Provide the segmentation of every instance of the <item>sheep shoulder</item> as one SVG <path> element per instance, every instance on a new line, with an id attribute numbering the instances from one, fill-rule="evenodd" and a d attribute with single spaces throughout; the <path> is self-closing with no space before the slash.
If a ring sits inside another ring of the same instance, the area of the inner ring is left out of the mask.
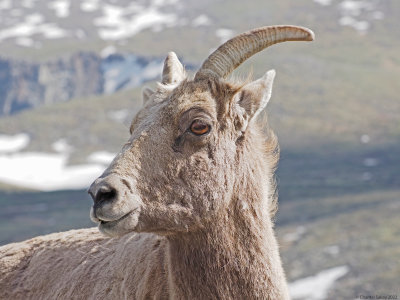
<path id="1" fill-rule="evenodd" d="M 96 228 L 75 230 L 41 236 L 19 243 L 15 243 L 0 247 L 0 299 L 106 299 L 167 298 L 165 259 L 166 243 L 164 238 L 151 234 L 128 234 L 118 238 L 108 238 L 100 234 Z"/>

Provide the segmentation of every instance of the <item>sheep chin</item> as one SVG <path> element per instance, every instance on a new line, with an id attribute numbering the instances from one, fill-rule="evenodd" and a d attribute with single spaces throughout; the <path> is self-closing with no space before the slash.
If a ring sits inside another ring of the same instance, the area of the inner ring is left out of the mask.
<path id="1" fill-rule="evenodd" d="M 125 215 L 119 219 L 112 221 L 101 221 L 98 225 L 99 231 L 103 234 L 109 237 L 118 237 L 126 234 L 135 230 L 137 226 L 140 212 L 137 208 Z"/>

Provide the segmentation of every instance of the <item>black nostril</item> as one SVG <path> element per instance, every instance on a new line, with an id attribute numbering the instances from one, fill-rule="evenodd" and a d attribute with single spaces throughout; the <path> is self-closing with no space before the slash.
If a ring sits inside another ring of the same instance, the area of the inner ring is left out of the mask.
<path id="1" fill-rule="evenodd" d="M 104 202 L 111 201 L 116 197 L 117 193 L 115 189 L 111 187 L 107 186 L 102 186 L 97 192 L 95 198 L 95 203 L 99 203 Z"/>

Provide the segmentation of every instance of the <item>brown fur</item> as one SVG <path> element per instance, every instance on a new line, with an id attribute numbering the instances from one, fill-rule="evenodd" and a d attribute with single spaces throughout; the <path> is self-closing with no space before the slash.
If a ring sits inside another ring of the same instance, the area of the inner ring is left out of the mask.
<path id="1" fill-rule="evenodd" d="M 288 293 L 272 222 L 276 207 L 276 188 L 273 174 L 276 167 L 279 152 L 275 136 L 270 132 L 266 137 L 254 120 L 269 100 L 274 73 L 270 72 L 260 80 L 245 84 L 232 84 L 220 79 L 211 78 L 198 81 L 185 80 L 175 81 L 183 76 L 172 76 L 167 72 L 164 82 L 153 94 L 146 91 L 147 102 L 132 122 L 130 139 L 101 177 L 94 182 L 90 190 L 95 202 L 91 214 L 93 220 L 99 223 L 100 230 L 113 238 L 103 237 L 93 229 L 84 229 L 38 237 L 25 242 L 0 247 L 0 299 L 289 299 Z M 208 135 L 196 136 L 188 131 L 192 122 L 200 118 L 212 126 Z M 171 54 L 166 66 L 175 73 L 184 68 L 173 67 L 176 58 Z M 102 192 L 107 187 L 107 193 Z"/>

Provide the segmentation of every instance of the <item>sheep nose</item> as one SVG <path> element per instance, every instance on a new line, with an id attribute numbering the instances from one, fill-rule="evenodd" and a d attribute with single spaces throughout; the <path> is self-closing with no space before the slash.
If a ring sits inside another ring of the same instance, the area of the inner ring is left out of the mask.
<path id="1" fill-rule="evenodd" d="M 88 192 L 91 196 L 94 202 L 95 206 L 101 205 L 112 201 L 117 198 L 117 190 L 113 185 L 113 184 L 105 180 L 101 180 L 101 181 L 96 180 L 91 186 L 88 191 Z"/>

